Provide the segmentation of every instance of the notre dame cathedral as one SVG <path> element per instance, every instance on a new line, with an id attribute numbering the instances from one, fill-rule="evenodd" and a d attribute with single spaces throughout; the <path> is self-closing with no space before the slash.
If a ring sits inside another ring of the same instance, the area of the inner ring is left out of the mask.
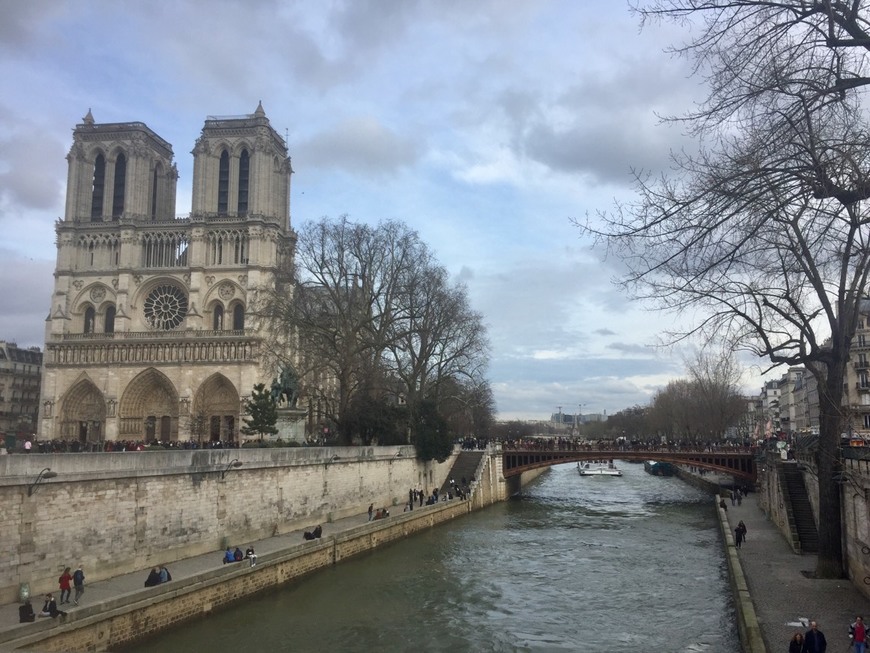
<path id="1" fill-rule="evenodd" d="M 257 382 L 268 383 L 270 375 L 263 360 L 264 333 L 251 313 L 261 291 L 275 287 L 278 270 L 292 263 L 295 239 L 290 223 L 290 178 L 292 171 L 286 143 L 272 127 L 261 105 L 249 116 L 208 117 L 193 150 L 192 208 L 189 217 L 175 217 L 177 173 L 171 145 L 141 122 L 97 124 L 90 111 L 76 127 L 70 152 L 65 216 L 56 223 L 57 253 L 54 288 L 47 323 L 38 438 L 100 442 L 104 440 L 234 440 L 238 435 L 245 398 Z"/>

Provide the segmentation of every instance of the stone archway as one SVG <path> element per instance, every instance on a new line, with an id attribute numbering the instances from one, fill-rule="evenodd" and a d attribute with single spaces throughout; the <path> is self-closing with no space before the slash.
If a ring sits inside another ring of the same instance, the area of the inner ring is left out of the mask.
<path id="1" fill-rule="evenodd" d="M 105 434 L 105 423 L 107 411 L 105 397 L 90 379 L 84 378 L 75 383 L 67 392 L 64 397 L 59 417 L 60 421 L 60 438 L 64 440 L 70 440 L 82 443 L 96 443 L 101 442 Z"/>
<path id="2" fill-rule="evenodd" d="M 127 386 L 121 398 L 119 406 L 119 439 L 143 440 L 149 442 L 154 440 L 167 441 L 174 441 L 178 439 L 178 427 L 179 401 L 178 394 L 170 380 L 162 373 L 153 368 L 148 368 L 135 377 Z"/>
<path id="3" fill-rule="evenodd" d="M 189 427 L 191 439 L 201 442 L 214 441 L 235 442 L 238 438 L 240 411 L 240 397 L 234 385 L 222 374 L 216 373 L 206 379 L 196 393 L 193 404 Z"/>

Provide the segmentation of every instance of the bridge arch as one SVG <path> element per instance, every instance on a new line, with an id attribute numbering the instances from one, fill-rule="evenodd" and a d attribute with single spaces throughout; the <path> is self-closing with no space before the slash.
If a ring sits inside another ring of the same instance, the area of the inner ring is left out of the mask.
<path id="1" fill-rule="evenodd" d="M 678 465 L 692 465 L 696 467 L 730 475 L 754 483 L 757 476 L 757 467 L 754 453 L 748 449 L 736 449 L 731 450 L 713 451 L 630 450 L 596 449 L 572 450 L 552 450 L 542 449 L 520 450 L 504 449 L 502 453 L 503 463 L 503 477 L 508 478 L 530 470 L 561 464 L 594 460 L 653 460 L 657 462 L 667 462 Z"/>

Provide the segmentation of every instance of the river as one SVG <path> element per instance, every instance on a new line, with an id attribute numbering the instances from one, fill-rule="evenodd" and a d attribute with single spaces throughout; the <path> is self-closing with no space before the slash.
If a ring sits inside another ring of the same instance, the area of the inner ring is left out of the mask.
<path id="1" fill-rule="evenodd" d="M 555 466 L 525 489 L 523 495 L 333 567 L 274 592 L 257 597 L 124 650 L 133 653 L 196 651 L 223 653 L 244 651 L 345 652 L 589 651 L 594 652 L 733 653 L 740 650 L 724 555 L 711 497 L 677 479 L 649 476 L 641 466 L 622 462 L 623 478 L 579 477 L 574 465 Z"/>

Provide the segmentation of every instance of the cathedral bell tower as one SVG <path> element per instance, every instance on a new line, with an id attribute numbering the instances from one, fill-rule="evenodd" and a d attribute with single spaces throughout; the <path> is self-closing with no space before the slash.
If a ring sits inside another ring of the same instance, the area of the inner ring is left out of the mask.
<path id="1" fill-rule="evenodd" d="M 243 400 L 255 383 L 268 381 L 259 353 L 264 334 L 249 314 L 261 290 L 274 287 L 278 269 L 292 261 L 295 238 L 290 227 L 289 200 L 291 167 L 285 143 L 271 126 L 260 103 L 252 115 L 208 118 L 194 149 L 193 206 L 189 217 L 175 217 L 176 173 L 171 146 L 141 122 L 96 124 L 90 111 L 74 131 L 69 166 L 65 217 L 56 224 L 58 254 L 52 303 L 46 326 L 46 347 L 38 437 L 93 444 L 108 441 L 236 440 Z"/>

